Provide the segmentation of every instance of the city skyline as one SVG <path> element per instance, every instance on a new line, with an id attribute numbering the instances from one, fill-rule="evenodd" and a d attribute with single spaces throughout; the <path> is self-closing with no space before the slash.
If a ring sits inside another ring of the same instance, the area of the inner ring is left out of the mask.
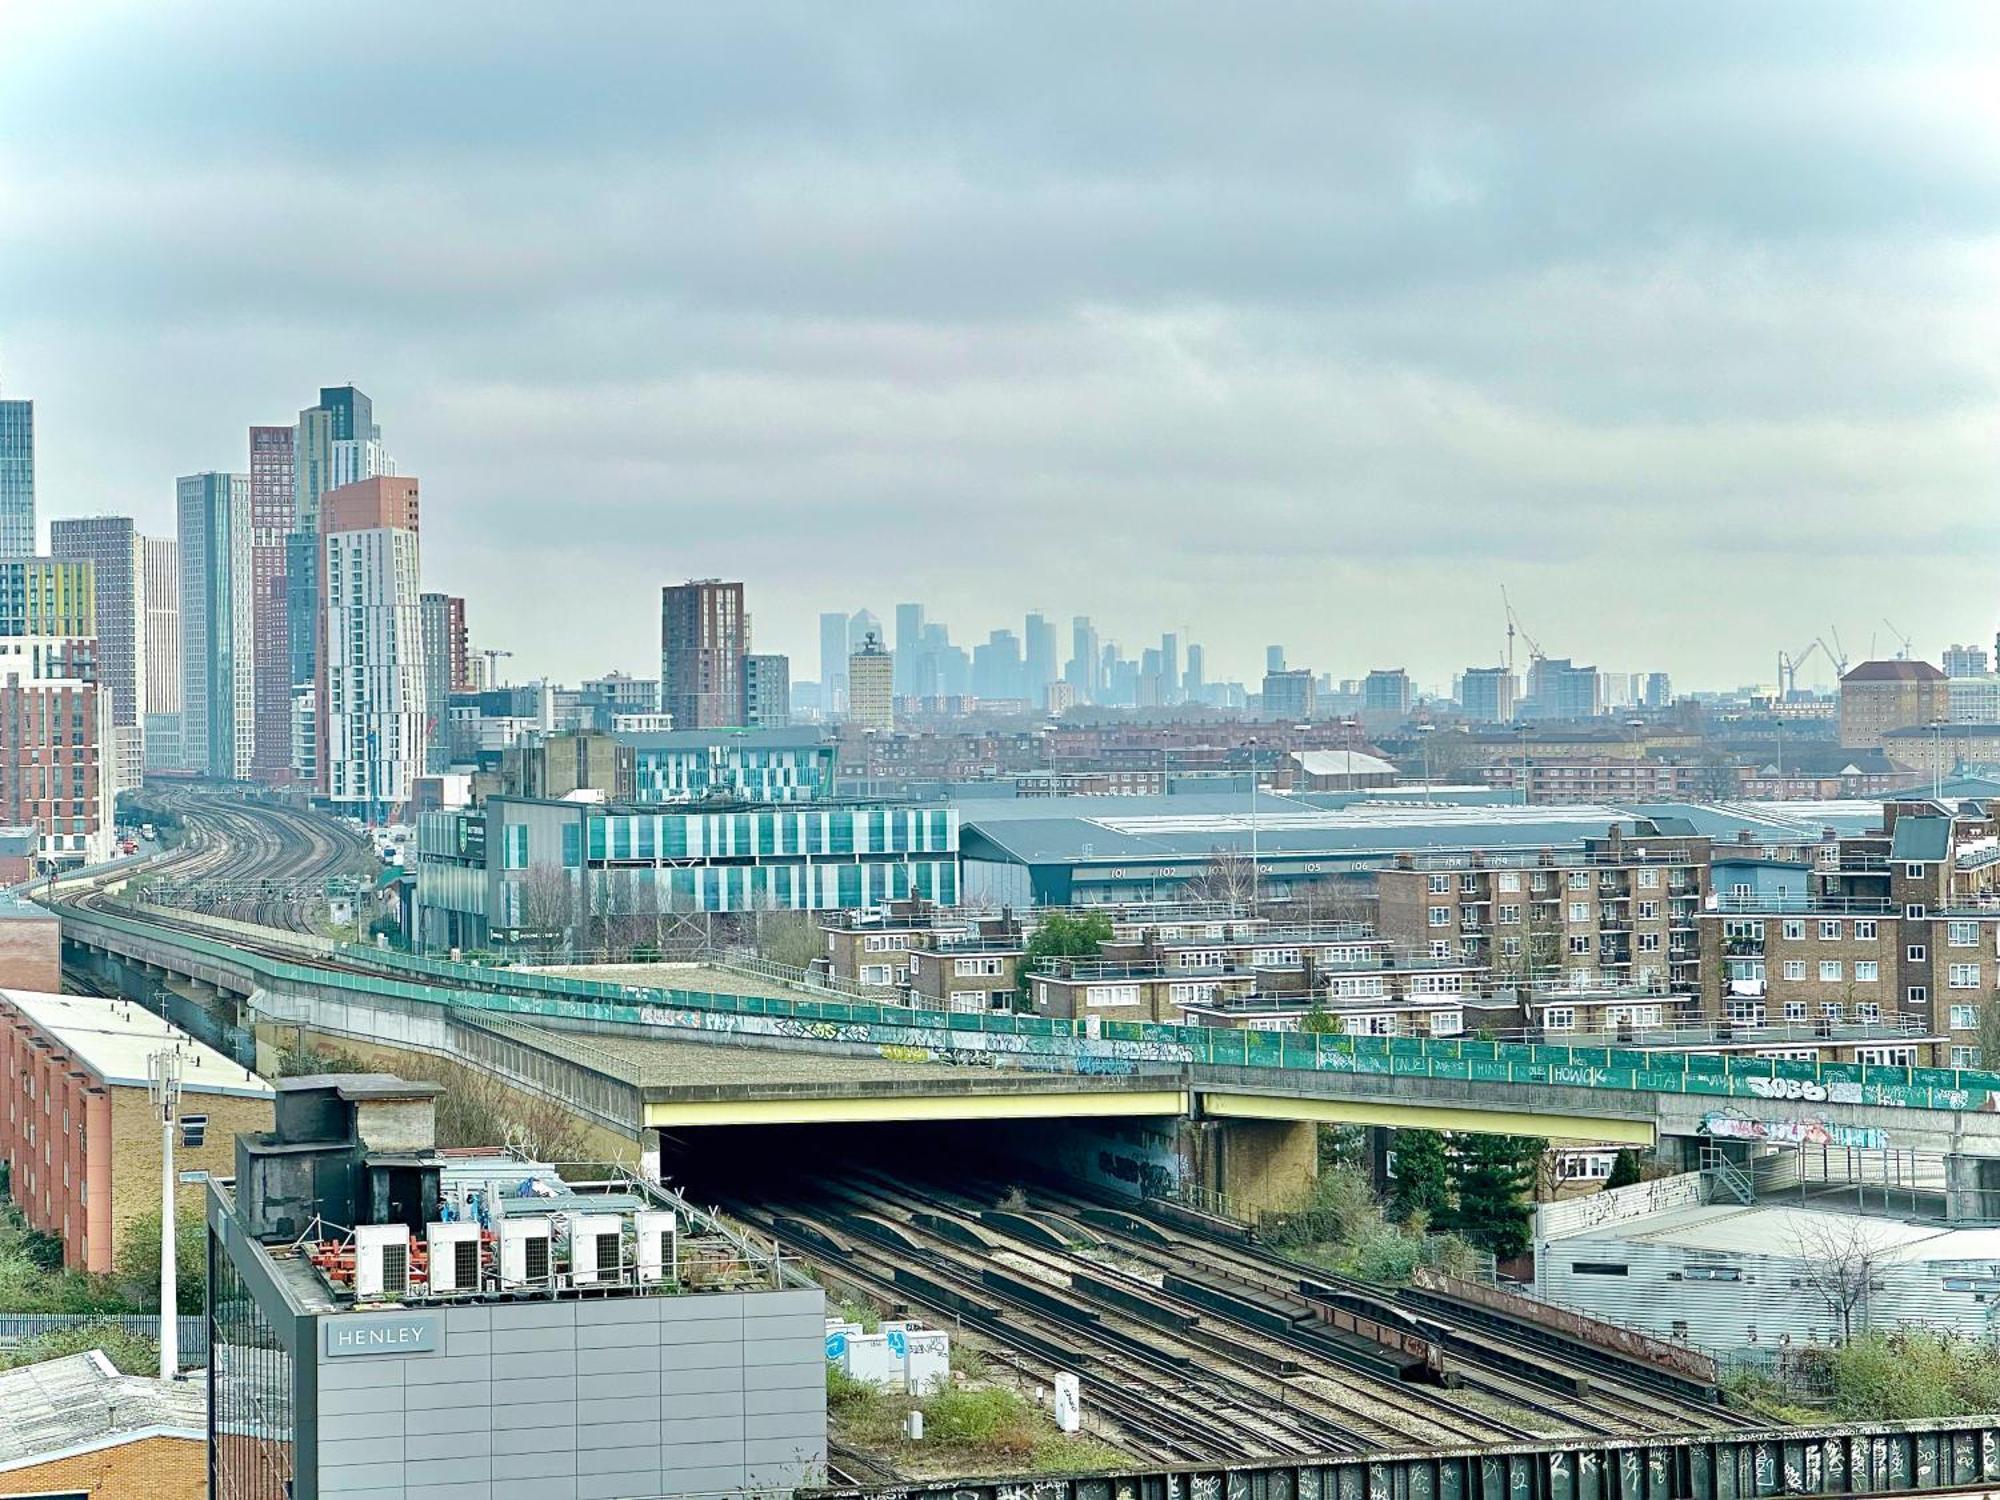
<path id="1" fill-rule="evenodd" d="M 567 680 L 648 659 L 659 586 L 694 576 L 742 577 L 759 598 L 759 646 L 810 660 L 817 612 L 929 596 L 960 628 L 1088 612 L 1108 639 L 1181 630 L 1209 646 L 1209 676 L 1249 681 L 1267 642 L 1339 676 L 1399 663 L 1425 681 L 1500 655 L 1500 583 L 1549 652 L 1721 687 L 1770 676 L 1768 660 L 1838 623 L 1856 659 L 1885 614 L 1930 657 L 1994 624 L 1956 585 L 1967 561 L 1993 552 L 1995 134 L 1974 64 L 1990 11 L 1722 13 L 1463 16 L 1446 32 L 1410 14 L 1280 9 L 1256 29 L 1195 9 L 1031 19 L 978 7 L 941 22 L 913 11 L 524 15 L 467 45 L 461 17 L 362 7 L 376 63 L 360 83 L 319 65 L 309 13 L 20 7 L 0 69 L 0 170 L 11 236 L 0 274 L 0 371 L 7 395 L 35 399 L 42 517 L 121 513 L 165 534 L 175 475 L 240 467 L 244 427 L 284 419 L 322 383 L 355 380 L 393 414 L 397 457 L 436 497 L 426 558 L 521 671 Z M 403 254 L 382 257 L 365 203 L 394 203 Z M 550 576 L 591 580 L 587 613 L 534 586 Z M 1676 621 L 1668 660 L 1650 645 L 1663 618 Z"/>

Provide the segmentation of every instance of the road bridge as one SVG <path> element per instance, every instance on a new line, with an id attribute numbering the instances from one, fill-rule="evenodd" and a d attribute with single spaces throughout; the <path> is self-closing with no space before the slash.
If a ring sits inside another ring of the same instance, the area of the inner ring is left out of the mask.
<path id="1" fill-rule="evenodd" d="M 559 1098 L 586 1103 L 598 1123 L 640 1142 L 653 1130 L 712 1125 L 1176 1116 L 1283 1140 L 1272 1128 L 1329 1122 L 1442 1128 L 1648 1145 L 1664 1138 L 1920 1151 L 1946 1158 L 1948 1183 L 1969 1204 L 2000 1182 L 2000 1075 L 1677 1053 L 1325 1035 L 935 1012 L 838 1000 L 615 982 L 429 959 L 257 929 L 165 926 L 157 914 L 69 906 L 61 908 L 68 952 L 136 993 L 165 982 L 191 986 L 234 1007 L 245 1030 L 275 1026 L 465 1057 Z M 585 1045 L 551 1036 L 572 1031 L 622 1038 L 620 1060 L 589 1064 Z M 699 1067 L 630 1051 L 639 1040 L 700 1047 Z M 791 1062 L 745 1072 L 729 1058 L 786 1053 Z M 1250 1196 L 1257 1170 L 1239 1163 L 1238 1196 Z M 831 1058 L 863 1065 L 833 1070 Z"/>

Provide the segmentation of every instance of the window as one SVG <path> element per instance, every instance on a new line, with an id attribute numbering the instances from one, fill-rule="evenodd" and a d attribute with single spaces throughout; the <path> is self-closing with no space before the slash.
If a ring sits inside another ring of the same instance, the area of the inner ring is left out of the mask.
<path id="1" fill-rule="evenodd" d="M 1840 982 L 1844 976 L 1844 966 L 1841 960 L 1821 960 L 1818 965 L 1818 977 L 1821 982 Z"/>
<path id="2" fill-rule="evenodd" d="M 1655 932 L 1637 934 L 1637 950 L 1643 952 L 1657 951 L 1660 946 L 1660 935 Z"/>
<path id="3" fill-rule="evenodd" d="M 1502 925 L 1517 925 L 1520 920 L 1520 907 L 1516 904 L 1502 904 L 1497 909 L 1497 922 Z"/>
<path id="4" fill-rule="evenodd" d="M 1909 920 L 1923 920 L 1926 915 L 1926 906 L 1920 902 L 1906 904 L 1904 911 L 1904 917 Z"/>
<path id="5" fill-rule="evenodd" d="M 1854 978 L 1857 983 L 1875 983 L 1879 977 L 1879 965 L 1877 961 L 1856 961 L 1854 968 Z"/>
<path id="6" fill-rule="evenodd" d="M 1727 1282 L 1738 1282 L 1743 1278 L 1740 1268 L 1732 1266 L 1688 1266 L 1683 1274 L 1686 1281 Z"/>
<path id="7" fill-rule="evenodd" d="M 1507 872 L 1497 875 L 1497 889 L 1503 893 L 1518 893 L 1521 888 L 1520 877 L 1518 873 Z"/>
<path id="8" fill-rule="evenodd" d="M 886 936 L 876 935 L 869 935 L 864 938 L 863 948 L 865 952 L 874 953 L 884 952 L 888 950 L 888 942 Z"/>
<path id="9" fill-rule="evenodd" d="M 1803 1001 L 1786 1001 L 1783 1010 L 1784 1017 L 1787 1022 L 1805 1022 L 1808 1018 L 1808 1004 Z"/>
<path id="10" fill-rule="evenodd" d="M 1788 981 L 1803 981 L 1806 976 L 1806 962 L 1802 960 L 1784 960 L 1782 967 L 1783 978 Z"/>
<path id="11" fill-rule="evenodd" d="M 1115 984 L 1111 985 L 1091 985 L 1086 988 L 1086 1005 L 1093 1008 L 1136 1006 L 1140 1003 L 1139 985 L 1135 984 Z"/>
<path id="12" fill-rule="evenodd" d="M 1905 868 L 1906 877 L 1912 879 L 1921 879 L 1925 877 L 1926 865 L 1921 862 L 1907 862 Z"/>
<path id="13" fill-rule="evenodd" d="M 1909 986 L 1906 992 L 1906 1004 L 1915 1007 L 1920 1007 L 1928 1004 L 1928 990 L 1926 986 Z"/>
<path id="14" fill-rule="evenodd" d="M 1980 964 L 1955 963 L 1948 966 L 1948 987 L 1952 989 L 1976 989 L 1980 987 Z"/>
<path id="15" fill-rule="evenodd" d="M 1978 1066 L 1978 1050 L 1975 1046 L 1955 1045 L 1950 1048 L 1951 1066 L 1955 1068 L 1970 1068 Z"/>
<path id="16" fill-rule="evenodd" d="M 1629 1266 L 1619 1263 L 1587 1262 L 1574 1262 L 1571 1268 L 1573 1274 L 1580 1275 L 1613 1276 L 1625 1276 L 1629 1274 Z"/>
<path id="17" fill-rule="evenodd" d="M 1003 960 L 996 957 L 959 957 L 954 960 L 954 976 L 959 977 L 992 977 L 1000 975 L 1003 971 Z"/>
<path id="18" fill-rule="evenodd" d="M 1433 874 L 1429 876 L 1428 887 L 1430 894 L 1447 894 L 1451 888 L 1450 876 L 1446 874 Z"/>
<path id="19" fill-rule="evenodd" d="M 1637 917 L 1641 920 L 1653 920 L 1659 917 L 1659 903 L 1655 900 L 1637 902 Z"/>
<path id="20" fill-rule="evenodd" d="M 1569 952 L 1573 955 L 1588 955 L 1591 951 L 1591 938 L 1587 935 L 1576 935 L 1569 938 Z"/>
<path id="21" fill-rule="evenodd" d="M 1734 1024 L 1760 1026 L 1766 1022 L 1766 1008 L 1760 1003 L 1743 1000 L 1732 1000 L 1727 1004 L 1726 1011 L 1727 1019 Z"/>
<path id="22" fill-rule="evenodd" d="M 1966 921 L 1950 921 L 1947 927 L 1947 937 L 1948 945 L 1957 947 L 1976 946 L 1978 939 L 1978 928 L 1976 922 Z"/>
<path id="23" fill-rule="evenodd" d="M 1949 1025 L 1954 1030 L 1975 1030 L 1978 1024 L 1977 1007 L 1971 1004 L 1955 1003 L 1949 1007 Z"/>
<path id="24" fill-rule="evenodd" d="M 1587 872 L 1577 871 L 1570 874 L 1568 878 L 1568 888 L 1572 890 L 1587 890 L 1589 886 L 1589 876 Z"/>
<path id="25" fill-rule="evenodd" d="M 1871 1024 L 1880 1021 L 1880 1007 L 1875 1002 L 1860 1003 L 1857 1007 L 1857 1014 L 1860 1021 Z"/>
<path id="26" fill-rule="evenodd" d="M 1805 936 L 1805 923 L 1803 918 L 1786 918 L 1782 924 L 1782 937 L 1787 940 L 1803 940 Z"/>
<path id="27" fill-rule="evenodd" d="M 1566 1031 L 1573 1030 L 1575 1025 L 1575 1008 L 1564 1006 L 1551 1006 L 1545 1011 L 1544 1022 L 1545 1029 L 1551 1031 Z"/>
<path id="28" fill-rule="evenodd" d="M 1500 940 L 1500 953 L 1506 957 L 1518 957 L 1521 951 L 1521 939 L 1517 937 L 1505 937 Z"/>
<path id="29" fill-rule="evenodd" d="M 1450 925 L 1450 908 L 1442 906 L 1433 906 L 1428 909 L 1428 922 L 1431 927 L 1443 927 Z"/>
<path id="30" fill-rule="evenodd" d="M 1467 873 L 1460 876 L 1459 890 L 1465 894 L 1476 894 L 1478 890 L 1479 878 L 1476 874 Z"/>
<path id="31" fill-rule="evenodd" d="M 1638 888 L 1645 889 L 1656 889 L 1659 884 L 1659 872 L 1655 869 L 1639 869 L 1636 873 L 1636 883 Z"/>
<path id="32" fill-rule="evenodd" d="M 1819 938 L 1823 941 L 1838 941 L 1842 935 L 1842 923 L 1837 919 L 1822 919 L 1819 923 Z"/>
<path id="33" fill-rule="evenodd" d="M 1913 963 L 1924 962 L 1927 957 L 1926 947 L 1922 944 L 1909 944 L 1906 949 L 1906 960 Z"/>
<path id="34" fill-rule="evenodd" d="M 893 973 L 892 966 L 885 964 L 861 965 L 859 972 L 861 983 L 886 986 L 892 982 Z"/>
<path id="35" fill-rule="evenodd" d="M 1857 919 L 1854 924 L 1853 937 L 1858 940 L 1873 941 L 1877 936 L 1877 924 L 1873 919 L 1861 920 Z"/>
<path id="36" fill-rule="evenodd" d="M 1576 902 L 1570 904 L 1568 911 L 1569 921 L 1579 923 L 1587 921 L 1589 916 L 1589 908 L 1587 903 Z"/>
<path id="37" fill-rule="evenodd" d="M 1845 1013 L 1841 1002 L 1822 1002 L 1820 1009 L 1822 1017 L 1831 1021 L 1840 1021 Z"/>
<path id="38" fill-rule="evenodd" d="M 1856 1048 L 1856 1060 L 1867 1066 L 1910 1067 L 1915 1065 L 1917 1049 L 1913 1046 L 1880 1046 Z"/>
<path id="39" fill-rule="evenodd" d="M 1453 956 L 1453 949 L 1450 940 L 1434 940 L 1430 945 L 1430 955 L 1433 960 L 1450 960 Z"/>

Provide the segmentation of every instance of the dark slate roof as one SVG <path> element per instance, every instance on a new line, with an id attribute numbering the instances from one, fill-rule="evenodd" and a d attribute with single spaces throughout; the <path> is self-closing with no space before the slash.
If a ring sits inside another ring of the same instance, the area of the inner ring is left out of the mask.
<path id="1" fill-rule="evenodd" d="M 1841 679 L 1842 683 L 1896 681 L 1925 681 L 1944 680 L 1945 675 L 1940 668 L 1922 660 L 1880 660 L 1861 663 L 1853 668 Z"/>
<path id="2" fill-rule="evenodd" d="M 1890 853 L 1891 861 L 1941 861 L 1948 857 L 1951 821 L 1944 817 L 1899 817 L 1895 824 Z"/>

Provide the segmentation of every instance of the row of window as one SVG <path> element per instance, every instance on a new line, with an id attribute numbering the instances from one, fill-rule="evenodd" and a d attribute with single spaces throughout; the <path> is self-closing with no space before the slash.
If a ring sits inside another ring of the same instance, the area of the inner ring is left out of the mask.
<path id="1" fill-rule="evenodd" d="M 1494 888 L 1501 893 L 1515 893 L 1523 890 L 1521 873 L 1503 871 L 1493 874 Z M 1660 884 L 1660 869 L 1648 867 L 1632 871 L 1633 883 L 1638 889 L 1657 889 Z M 1449 894 L 1453 888 L 1453 876 L 1435 873 L 1429 876 L 1428 887 L 1430 894 Z M 1573 870 L 1567 874 L 1567 888 L 1573 891 L 1588 890 L 1591 885 L 1591 873 L 1586 870 Z M 1458 876 L 1458 890 L 1466 894 L 1477 893 L 1480 876 L 1468 873 Z M 1531 875 L 1528 889 L 1536 892 L 1550 890 L 1548 874 L 1538 872 Z M 1621 883 L 1615 875 L 1604 873 L 1600 881 L 1601 889 L 1616 889 Z"/>

